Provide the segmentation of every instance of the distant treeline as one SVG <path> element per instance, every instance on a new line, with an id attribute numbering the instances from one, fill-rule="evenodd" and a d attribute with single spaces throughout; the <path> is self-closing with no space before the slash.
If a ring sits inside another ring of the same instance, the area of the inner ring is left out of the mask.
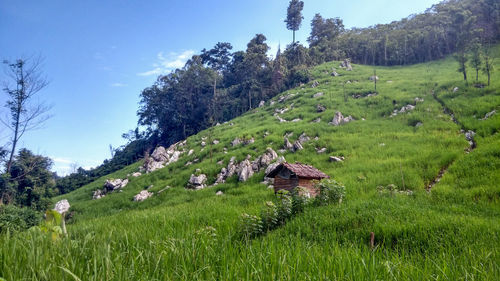
<path id="1" fill-rule="evenodd" d="M 267 55 L 269 48 L 264 35 L 258 34 L 250 40 L 245 51 L 232 52 L 231 43 L 220 42 L 211 49 L 204 49 L 188 61 L 182 69 L 178 69 L 169 74 L 159 76 L 154 84 L 142 91 L 138 113 L 140 127 L 145 129 L 141 132 L 137 129 L 123 135 L 130 141 L 127 145 L 118 149 L 112 159 L 89 171 L 82 170 L 58 180 L 57 185 L 60 193 L 66 193 L 109 173 L 119 169 L 141 158 L 144 153 L 158 145 L 167 145 L 183 139 L 217 123 L 232 119 L 257 106 L 260 101 L 269 99 L 283 91 L 309 81 L 309 67 L 328 61 L 350 58 L 354 63 L 380 65 L 405 65 L 435 60 L 458 51 L 465 52 L 470 44 L 490 44 L 500 39 L 500 2 L 496 0 L 449 0 L 433 6 L 422 14 L 412 15 L 399 21 L 365 28 L 345 29 L 341 18 L 324 18 L 317 13 L 311 22 L 311 33 L 308 38 L 309 48 L 297 42 L 289 44 L 282 53 L 280 49 L 272 60 Z"/>

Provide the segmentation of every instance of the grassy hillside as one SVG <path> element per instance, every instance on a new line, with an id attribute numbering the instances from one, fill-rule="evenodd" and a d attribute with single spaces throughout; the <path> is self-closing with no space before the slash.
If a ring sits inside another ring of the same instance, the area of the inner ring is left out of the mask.
<path id="1" fill-rule="evenodd" d="M 55 242 L 34 231 L 0 237 L 0 276 L 8 280 L 222 280 L 478 280 L 499 280 L 500 273 L 500 113 L 481 121 L 486 113 L 500 109 L 500 72 L 495 73 L 490 87 L 478 89 L 464 84 L 453 60 L 445 60 L 404 67 L 376 67 L 378 95 L 355 99 L 352 95 L 370 93 L 375 85 L 368 79 L 373 73 L 373 67 L 357 65 L 349 72 L 339 68 L 339 61 L 323 64 L 311 70 L 318 87 L 312 88 L 312 83 L 286 92 L 275 98 L 275 104 L 256 109 L 228 123 L 204 131 L 187 139 L 187 149 L 194 149 L 194 155 L 183 154 L 179 161 L 155 172 L 135 178 L 119 193 L 114 193 L 98 200 L 92 200 L 92 191 L 101 188 L 107 178 L 122 178 L 138 169 L 141 163 L 137 163 L 56 199 L 68 198 L 74 213 L 68 225 L 69 237 Z M 197 169 L 208 175 L 210 185 L 220 170 L 235 155 L 240 162 L 249 154 L 254 158 L 270 147 L 276 150 L 283 148 L 283 136 L 293 132 L 292 143 L 304 132 L 313 139 L 305 144 L 303 150 L 283 153 L 288 162 L 300 161 L 315 166 L 346 186 L 347 196 L 341 205 L 317 207 L 311 206 L 279 228 L 255 239 L 245 240 L 238 235 L 241 213 L 259 214 L 264 202 L 274 198 L 274 192 L 262 183 L 263 173 L 258 173 L 243 184 L 233 177 L 227 183 L 197 191 L 184 189 L 191 174 Z M 390 184 L 413 191 L 412 195 L 379 194 L 376 187 Z M 133 196 L 150 185 L 150 191 L 156 192 L 168 186 L 173 187 L 140 203 L 131 201 Z M 329 125 L 336 111 L 352 116 L 356 120 L 340 126 Z M 477 147 L 469 152 L 469 144 L 460 130 L 475 130 Z M 201 140 L 210 135 L 221 142 L 213 148 L 212 160 L 209 145 L 202 150 Z M 280 116 L 286 120 L 301 119 L 297 122 L 279 123 L 273 112 L 286 107 L 292 108 Z M 235 137 L 256 139 L 253 144 L 230 146 Z M 414 110 L 391 117 L 392 111 L 413 103 Z M 345 162 L 329 162 L 329 155 L 345 156 Z M 369 243 L 370 231 L 375 233 L 375 249 L 371 249 Z M 327 109 L 320 113 L 316 111 L 317 103 Z M 196 158 L 201 161 L 186 167 L 186 163 Z M 332 66 L 341 76 L 332 78 Z M 324 147 L 327 153 L 318 154 L 315 149 Z M 278 102 L 280 97 L 291 95 L 285 102 Z M 221 196 L 214 195 L 219 190 L 225 193 Z M 312 97 L 319 92 L 325 93 L 320 97 Z M 450 110 L 458 122 L 452 121 Z M 224 165 L 215 164 L 222 160 Z"/>

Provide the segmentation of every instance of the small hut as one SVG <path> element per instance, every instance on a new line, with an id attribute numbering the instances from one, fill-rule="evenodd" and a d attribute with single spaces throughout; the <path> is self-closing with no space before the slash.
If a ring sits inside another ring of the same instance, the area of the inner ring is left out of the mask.
<path id="1" fill-rule="evenodd" d="M 299 186 L 305 188 L 308 192 L 309 195 L 313 197 L 317 195 L 318 192 L 314 186 L 313 180 L 320 180 L 325 178 L 329 178 L 329 176 L 317 169 L 312 166 L 304 164 L 297 162 L 293 164 L 286 162 L 279 165 L 273 170 L 266 175 L 265 177 L 274 178 L 274 191 L 277 192 L 283 189 L 290 191 Z"/>

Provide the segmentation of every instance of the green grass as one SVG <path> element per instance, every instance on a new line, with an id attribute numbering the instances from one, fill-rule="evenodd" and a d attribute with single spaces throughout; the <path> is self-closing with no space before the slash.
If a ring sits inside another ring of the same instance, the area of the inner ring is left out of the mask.
<path id="1" fill-rule="evenodd" d="M 184 154 L 178 162 L 158 171 L 132 179 L 122 192 L 111 194 L 100 200 L 91 200 L 93 190 L 101 187 L 107 178 L 122 178 L 138 169 L 139 162 L 54 200 L 68 198 L 73 214 L 67 225 L 69 237 L 55 242 L 34 231 L 11 234 L 5 233 L 0 236 L 0 276 L 8 280 L 162 280 L 500 280 L 500 160 L 499 113 L 487 120 L 479 120 L 484 114 L 500 107 L 500 73 L 494 73 L 491 87 L 477 90 L 462 83 L 453 60 L 447 59 L 429 63 L 403 67 L 377 67 L 377 96 L 344 101 L 343 81 L 358 81 L 345 85 L 348 96 L 373 90 L 373 83 L 367 79 L 373 74 L 373 67 L 356 65 L 351 73 L 338 69 L 338 62 L 323 64 L 311 70 L 320 85 L 312 89 L 309 84 L 282 94 L 297 94 L 285 102 L 252 110 L 226 124 L 211 128 L 212 135 L 221 142 L 213 147 L 213 160 L 207 147 L 201 152 L 201 138 L 209 135 L 208 129 L 188 139 L 187 149 L 195 149 L 194 155 Z M 213 182 L 221 167 L 215 163 L 223 159 L 224 167 L 233 155 L 242 161 L 249 153 L 253 158 L 263 153 L 268 146 L 278 151 L 283 145 L 283 135 L 291 132 L 292 143 L 301 133 L 320 138 L 306 143 L 303 151 L 284 153 L 287 160 L 312 164 L 345 185 L 348 193 L 343 204 L 318 207 L 310 206 L 281 227 L 255 239 L 242 240 L 238 232 L 241 213 L 259 214 L 264 202 L 273 199 L 273 191 L 261 184 L 263 172 L 256 174 L 248 182 L 240 183 L 233 177 L 224 184 L 198 191 L 184 189 L 190 175 L 198 168 Z M 401 188 L 413 190 L 413 196 L 378 194 L 376 186 L 394 184 Z M 143 202 L 133 202 L 131 197 L 150 185 L 152 191 L 171 188 Z M 356 121 L 337 127 L 329 125 L 336 110 L 354 117 Z M 476 131 L 477 149 L 465 154 L 468 143 L 460 132 L 462 128 Z M 393 110 L 413 102 L 416 97 L 423 98 L 414 111 L 389 117 Z M 272 116 L 276 108 L 290 107 L 293 102 L 293 108 L 280 116 L 288 120 L 302 118 L 298 123 L 280 123 Z M 444 177 L 428 193 L 425 189 L 443 167 L 448 167 Z M 235 138 L 255 137 L 255 143 L 233 147 L 229 143 Z M 460 124 L 455 124 L 432 95 L 432 91 L 455 115 Z M 332 163 L 327 160 L 331 154 L 346 157 L 344 162 Z M 333 78 L 328 74 L 334 65 L 342 76 Z M 371 249 L 369 243 L 370 231 L 375 233 L 375 249 Z M 326 112 L 316 113 L 318 102 L 327 107 Z M 326 154 L 316 154 L 316 147 L 327 147 Z M 200 162 L 187 167 L 184 163 L 199 158 Z M 311 98 L 316 92 L 324 92 L 323 97 Z M 223 196 L 215 196 L 217 190 L 225 191 Z M 309 123 L 320 116 L 321 123 Z M 451 91 L 454 87 L 461 88 L 456 94 Z"/>

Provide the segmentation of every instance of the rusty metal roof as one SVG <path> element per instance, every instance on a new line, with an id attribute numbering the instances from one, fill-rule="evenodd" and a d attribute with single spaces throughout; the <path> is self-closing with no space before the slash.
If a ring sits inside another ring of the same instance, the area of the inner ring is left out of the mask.
<path id="1" fill-rule="evenodd" d="M 303 164 L 298 162 L 294 163 L 295 164 L 285 162 L 279 165 L 272 171 L 266 176 L 269 177 L 274 177 L 282 170 L 280 169 L 286 168 L 298 176 L 302 178 L 317 179 L 329 178 L 329 176 L 317 169 L 310 165 Z"/>

